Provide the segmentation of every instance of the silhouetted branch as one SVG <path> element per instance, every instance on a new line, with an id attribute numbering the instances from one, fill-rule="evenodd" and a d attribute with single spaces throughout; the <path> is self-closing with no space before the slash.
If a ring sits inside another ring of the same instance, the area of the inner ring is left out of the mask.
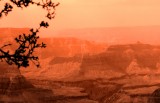
<path id="1" fill-rule="evenodd" d="M 8 3 L 6 3 L 3 10 L 0 11 L 0 16 L 1 18 L 3 13 L 5 16 L 7 16 L 9 12 L 11 12 L 13 8 L 12 5 L 11 5 Z"/>
<path id="2" fill-rule="evenodd" d="M 55 9 L 59 4 L 60 3 L 55 3 L 51 1 L 53 0 L 40 0 L 43 2 L 36 2 L 32 0 L 10 0 L 10 2 L 14 4 L 19 8 L 28 7 L 30 5 L 35 5 L 40 6 L 44 9 L 47 10 L 48 13 L 47 13 L 46 17 L 49 19 L 53 19 L 55 16 Z M 2 14 L 8 15 L 9 12 L 12 11 L 13 7 L 10 3 L 6 3 L 3 10 L 0 12 L 0 16 L 1 18 Z"/>
<path id="3" fill-rule="evenodd" d="M 49 26 L 48 22 L 42 21 L 39 26 L 38 29 L 30 29 L 31 34 L 26 35 L 26 34 L 19 35 L 19 36 L 15 38 L 16 43 L 18 43 L 18 48 L 11 54 L 9 50 L 8 51 L 4 51 L 3 48 L 11 45 L 12 44 L 7 44 L 1 47 L 0 50 L 1 56 L 0 54 L 0 59 L 1 61 L 5 61 L 10 65 L 14 64 L 18 66 L 18 68 L 23 67 L 28 67 L 29 65 L 29 61 L 32 61 L 38 68 L 40 65 L 38 56 L 34 56 L 36 55 L 32 53 L 34 53 L 36 48 L 45 48 L 46 46 L 47 45 L 42 42 L 43 43 L 38 43 L 39 36 L 37 36 L 37 34 L 41 28 L 42 27 L 48 28 L 47 27 Z M 53 19 L 55 15 L 55 7 L 56 7 L 60 4 L 58 3 L 54 3 L 50 0 L 42 0 L 42 2 L 35 2 L 32 0 L 10 0 L 10 2 L 17 6 L 19 8 L 28 7 L 30 5 L 35 5 L 40 6 L 48 12 L 46 17 L 49 19 Z M 3 10 L 1 10 L 0 15 L 0 19 L 3 15 L 3 14 L 7 16 L 9 12 L 10 12 L 13 10 L 13 6 L 10 3 L 6 3 Z"/>

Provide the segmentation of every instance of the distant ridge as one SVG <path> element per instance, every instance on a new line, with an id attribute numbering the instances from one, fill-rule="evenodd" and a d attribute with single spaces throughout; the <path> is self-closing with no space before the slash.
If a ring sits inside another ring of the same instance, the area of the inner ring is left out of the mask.
<path id="1" fill-rule="evenodd" d="M 97 28 L 91 28 L 73 29 L 69 29 L 63 30 L 56 32 L 55 36 L 70 37 L 74 37 L 84 39 L 95 41 L 102 42 L 107 42 L 107 44 L 117 44 L 134 43 L 139 42 L 151 44 L 160 44 L 160 26 L 137 26 L 133 27 L 115 27 Z"/>
<path id="2" fill-rule="evenodd" d="M 38 49 L 36 53 L 44 54 L 40 57 L 46 58 L 51 56 L 72 56 L 76 54 L 80 55 L 84 54 L 89 53 L 95 54 L 104 51 L 107 47 L 107 45 L 106 44 L 93 42 L 70 37 L 51 37 L 53 38 L 45 37 L 39 37 L 41 38 L 37 41 L 40 42 L 40 43 L 43 42 L 47 45 L 47 48 L 45 49 Z M 11 43 L 13 44 L 15 43 L 14 38 L 19 35 L 24 33 L 28 34 L 29 32 L 29 28 L 0 28 L 0 46 L 7 43 Z M 17 47 L 13 45 L 14 46 L 13 48 Z"/>
<path id="3" fill-rule="evenodd" d="M 29 28 L 0 28 L 0 38 L 5 37 L 15 37 L 23 33 L 28 33 L 29 32 Z"/>
<path id="4" fill-rule="evenodd" d="M 48 30 L 40 32 L 41 39 L 42 38 L 48 38 L 49 36 L 50 35 L 50 37 L 54 37 L 54 38 L 58 37 L 63 38 L 61 37 L 67 38 L 65 37 L 75 38 L 92 41 L 101 42 L 106 43 L 111 45 L 116 44 L 130 44 L 139 42 L 149 44 L 159 45 L 160 43 L 160 26 L 136 26 L 134 27 L 109 27 L 95 28 L 91 28 L 73 29 L 69 29 L 58 31 L 52 31 Z M 7 37 L 13 37 L 20 34 L 29 32 L 29 28 L 0 28 L 0 38 Z M 50 34 L 52 34 L 52 36 L 51 36 Z"/>

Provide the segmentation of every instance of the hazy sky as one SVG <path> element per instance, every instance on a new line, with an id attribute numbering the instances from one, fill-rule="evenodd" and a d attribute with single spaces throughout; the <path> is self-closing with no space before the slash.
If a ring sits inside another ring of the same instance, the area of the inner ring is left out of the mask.
<path id="1" fill-rule="evenodd" d="M 50 26 L 49 30 L 58 30 L 70 28 L 79 28 L 94 27 L 98 27 L 129 26 L 139 26 L 156 25 L 160 25 L 160 0 L 59 0 L 60 4 L 61 3 L 56 12 L 57 13 L 56 18 L 52 21 L 50 22 Z M 36 25 L 40 23 L 41 20 L 45 20 L 44 15 L 45 15 L 45 11 L 38 7 L 32 6 L 28 8 L 23 10 L 19 9 L 16 9 L 6 17 L 1 18 L 0 21 L 0 27 L 31 27 Z M 0 6 L 1 9 L 3 5 L 1 1 Z"/>

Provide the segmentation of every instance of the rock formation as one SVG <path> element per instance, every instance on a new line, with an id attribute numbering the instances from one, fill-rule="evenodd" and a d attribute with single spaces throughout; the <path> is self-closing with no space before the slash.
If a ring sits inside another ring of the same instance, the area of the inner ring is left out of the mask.
<path id="1" fill-rule="evenodd" d="M 148 103 L 160 103 L 160 88 L 159 88 L 155 90 L 151 95 L 148 100 Z"/>
<path id="2" fill-rule="evenodd" d="M 28 82 L 24 76 L 22 76 L 18 68 L 12 65 L 9 65 L 4 62 L 1 62 L 0 65 L 0 102 L 7 103 L 40 103 L 45 103 L 51 100 L 52 100 L 52 102 L 49 102 L 51 103 L 53 103 L 53 100 L 53 98 L 45 100 L 44 98 L 54 97 L 53 96 L 52 90 L 42 89 L 34 87 L 30 82 Z"/>

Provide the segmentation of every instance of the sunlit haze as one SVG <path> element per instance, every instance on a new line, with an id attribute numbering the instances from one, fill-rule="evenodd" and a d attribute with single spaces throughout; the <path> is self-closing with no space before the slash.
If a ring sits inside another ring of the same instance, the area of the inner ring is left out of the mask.
<path id="1" fill-rule="evenodd" d="M 87 28 L 118 27 L 125 27 L 146 26 L 156 26 L 160 25 L 160 12 L 159 14 L 160 8 L 160 1 L 158 0 L 59 0 L 60 4 L 56 11 L 56 17 L 54 20 L 50 21 L 50 27 L 46 30 L 41 32 L 43 33 L 47 36 L 54 36 L 54 33 L 61 30 L 72 29 Z M 44 10 L 38 7 L 34 6 L 30 6 L 28 9 L 24 8 L 23 10 L 15 8 L 12 13 L 11 13 L 6 17 L 1 18 L 0 21 L 0 27 L 14 27 L 18 28 L 27 27 L 37 27 L 37 24 L 39 24 L 41 20 L 45 20 L 47 19 L 43 16 L 47 14 Z M 0 4 L 0 8 L 4 7 Z"/>
<path id="2" fill-rule="evenodd" d="M 42 8 L 44 6 L 49 8 L 53 6 L 50 0 L 0 0 L 0 10 L 3 10 L 5 2 L 15 1 L 22 4 L 31 3 L 31 1 L 41 2 L 45 3 L 37 7 L 36 5 L 29 5 L 28 8 L 15 8 L 7 16 L 3 15 L 0 18 L 0 98 L 0 103 L 160 103 L 160 0 L 52 0 L 52 1 L 61 3 L 55 10 L 56 14 L 55 19 L 49 20 L 46 16 L 46 13 L 53 13 Z M 50 23 L 48 28 L 48 26 L 46 22 Z M 0 11 L 0 14 L 5 13 Z M 39 31 L 36 31 L 37 27 Z"/>

